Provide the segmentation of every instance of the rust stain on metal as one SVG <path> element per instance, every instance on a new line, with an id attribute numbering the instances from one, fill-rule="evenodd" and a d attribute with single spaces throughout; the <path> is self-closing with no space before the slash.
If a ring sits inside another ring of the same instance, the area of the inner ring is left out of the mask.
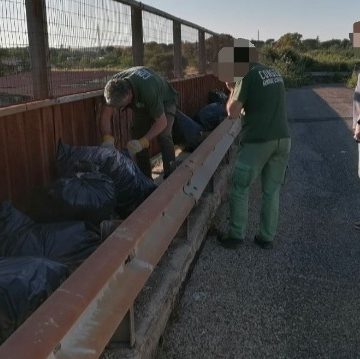
<path id="1" fill-rule="evenodd" d="M 109 237 L 72 275 L 0 348 L 0 357 L 13 358 L 20 358 L 24 357 L 38 359 L 49 357 L 61 359 L 70 358 L 94 358 L 98 357 L 137 296 L 183 222 L 195 204 L 195 199 L 184 193 L 183 188 L 193 175 L 209 157 L 215 141 L 220 140 L 231 128 L 231 121 L 225 121 L 223 125 L 218 127 L 190 157 L 189 161 L 185 161 L 142 205 L 119 226 Z"/>

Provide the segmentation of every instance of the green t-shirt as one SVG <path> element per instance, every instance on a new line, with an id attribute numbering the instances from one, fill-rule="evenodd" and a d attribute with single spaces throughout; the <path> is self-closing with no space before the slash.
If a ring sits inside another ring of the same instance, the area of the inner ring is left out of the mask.
<path id="1" fill-rule="evenodd" d="M 277 139 L 290 137 L 285 99 L 285 89 L 283 80 L 280 74 L 274 70 L 261 64 L 252 64 L 249 71 L 242 80 L 236 83 L 233 98 L 244 105 L 245 114 L 243 117 L 243 127 L 241 133 L 241 142 L 263 142 Z"/>
<path id="2" fill-rule="evenodd" d="M 130 83 L 132 87 L 134 95 L 134 98 L 131 105 L 135 111 L 140 110 L 138 111 L 145 110 L 153 118 L 158 118 L 161 114 L 165 112 L 164 108 L 171 104 L 176 104 L 177 100 L 177 93 L 169 83 L 163 78 L 150 69 L 142 66 L 138 66 L 122 71 L 114 76 L 114 78 L 120 78 L 127 79 Z"/>

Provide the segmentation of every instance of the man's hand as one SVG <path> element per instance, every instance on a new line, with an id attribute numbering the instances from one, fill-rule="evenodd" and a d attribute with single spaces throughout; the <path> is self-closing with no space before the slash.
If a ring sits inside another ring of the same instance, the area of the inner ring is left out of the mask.
<path id="1" fill-rule="evenodd" d="M 360 125 L 358 124 L 356 124 L 354 132 L 354 139 L 358 142 L 360 142 Z"/>
<path id="2" fill-rule="evenodd" d="M 144 149 L 149 147 L 149 142 L 147 138 L 145 137 L 143 137 L 138 140 L 132 140 L 127 143 L 127 148 L 130 154 L 131 155 L 133 156 Z"/>
<path id="3" fill-rule="evenodd" d="M 231 93 L 234 89 L 236 84 L 235 82 L 225 82 L 227 88 Z"/>

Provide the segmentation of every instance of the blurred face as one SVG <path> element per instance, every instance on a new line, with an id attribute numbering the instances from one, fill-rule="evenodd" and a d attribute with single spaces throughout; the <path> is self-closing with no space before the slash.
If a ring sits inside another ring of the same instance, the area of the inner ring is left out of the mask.
<path id="1" fill-rule="evenodd" d="M 355 55 L 356 57 L 360 57 L 360 22 L 355 22 L 353 25 L 353 32 L 354 33 L 350 34 L 352 42 L 354 49 Z"/>
<path id="2" fill-rule="evenodd" d="M 219 51 L 218 56 L 218 63 L 215 64 L 214 72 L 218 76 L 219 80 L 229 83 L 235 82 L 240 80 L 246 75 L 250 68 L 250 63 L 258 62 L 258 54 L 257 50 L 249 40 L 243 39 L 234 39 L 234 47 L 224 47 Z"/>

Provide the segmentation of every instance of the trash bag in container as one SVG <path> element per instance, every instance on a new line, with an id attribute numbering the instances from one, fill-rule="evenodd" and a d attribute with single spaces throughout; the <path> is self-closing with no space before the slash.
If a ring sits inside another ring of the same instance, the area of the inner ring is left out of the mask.
<path id="1" fill-rule="evenodd" d="M 0 342 L 2 342 L 25 321 L 28 316 L 39 307 L 41 303 L 47 299 L 50 295 L 66 278 L 69 274 L 67 267 L 59 263 L 43 258 L 21 257 L 23 258 L 0 258 Z"/>
<path id="2" fill-rule="evenodd" d="M 61 222 L 49 224 L 36 224 L 24 230 L 18 231 L 8 236 L 1 241 L 0 246 L 0 256 L 9 257 L 20 257 L 25 256 L 44 257 L 65 264 L 72 270 L 82 263 L 101 243 L 101 239 L 99 234 L 89 229 L 84 222 Z"/>
<path id="3" fill-rule="evenodd" d="M 225 118 L 227 114 L 224 104 L 215 102 L 217 103 L 212 103 L 201 108 L 194 118 L 194 120 L 198 123 L 207 131 L 211 131 L 217 127 Z"/>
<path id="4" fill-rule="evenodd" d="M 110 219 L 116 205 L 115 192 L 115 185 L 111 178 L 104 174 L 99 172 L 79 172 L 70 177 L 60 178 L 51 185 L 49 189 L 49 194 L 54 200 L 55 204 L 60 210 L 62 218 L 69 219 L 87 221 L 97 224 L 106 219 Z"/>
<path id="5" fill-rule="evenodd" d="M 121 217 L 123 218 L 127 216 L 151 194 L 156 187 L 152 180 L 145 176 L 133 160 L 129 158 L 121 152 L 117 151 L 116 155 L 108 161 L 104 167 L 103 171 L 112 178 L 115 184 L 117 203 L 117 210 Z"/>
<path id="6" fill-rule="evenodd" d="M 202 136 L 202 131 L 204 131 L 201 125 L 196 122 L 189 117 L 181 111 L 177 110 L 175 115 L 175 119 L 173 127 L 173 136 L 176 143 L 181 144 L 186 146 L 186 149 L 191 151 L 195 149 L 201 142 L 203 137 Z"/>
<path id="7" fill-rule="evenodd" d="M 222 90 L 217 89 L 213 90 L 210 90 L 208 94 L 208 102 L 210 103 L 214 103 L 218 102 L 219 103 L 226 104 L 228 99 L 228 95 Z"/>
<path id="8" fill-rule="evenodd" d="M 19 211 L 8 201 L 5 201 L 0 204 L 0 243 L 3 237 L 7 235 L 28 227 L 33 225 L 34 223 L 29 217 Z"/>
<path id="9" fill-rule="evenodd" d="M 113 157 L 118 152 L 114 147 L 96 146 L 72 146 L 59 141 L 56 158 L 56 168 L 59 177 L 69 177 L 78 172 L 91 172 L 98 171 L 103 172 L 102 169 L 108 159 Z"/>
<path id="10" fill-rule="evenodd" d="M 145 176 L 135 163 L 122 152 L 112 148 L 97 146 L 83 146 L 77 147 L 60 143 L 57 156 L 57 167 L 59 172 L 64 174 L 77 169 L 80 163 L 89 162 L 95 164 L 98 168 L 100 172 L 106 174 L 114 181 L 116 193 L 117 210 L 121 217 L 125 217 L 133 211 L 156 187 L 152 180 Z"/>

